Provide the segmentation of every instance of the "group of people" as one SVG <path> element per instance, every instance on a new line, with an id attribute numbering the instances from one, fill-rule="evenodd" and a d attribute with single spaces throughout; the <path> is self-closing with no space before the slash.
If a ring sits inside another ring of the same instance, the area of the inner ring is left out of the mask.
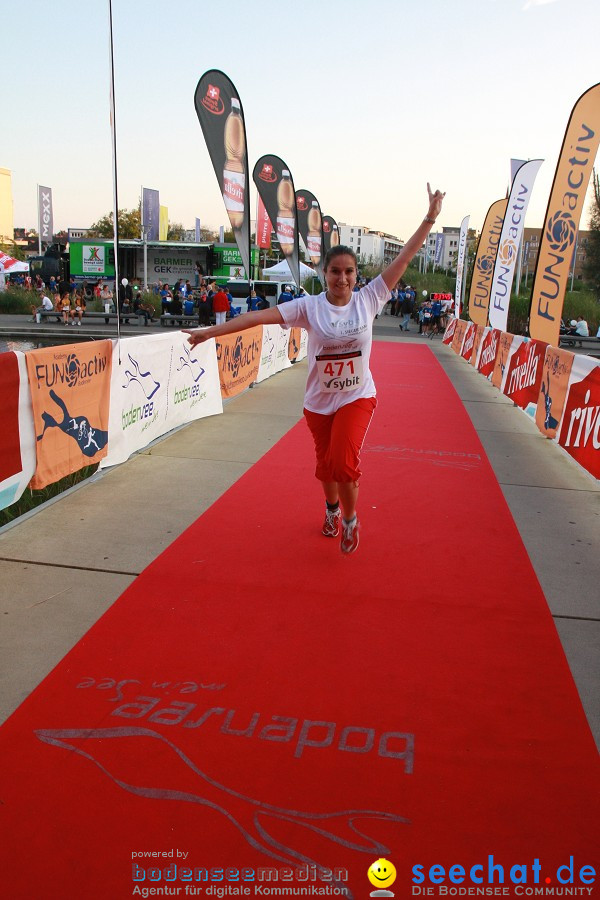
<path id="1" fill-rule="evenodd" d="M 31 307 L 32 320 L 38 322 L 37 314 L 43 312 L 56 312 L 58 317 L 62 319 L 64 325 L 80 326 L 86 307 L 85 293 L 80 288 L 72 292 L 65 287 L 62 293 L 56 291 L 54 302 L 48 292 L 42 289 L 41 296 L 41 305 Z"/>

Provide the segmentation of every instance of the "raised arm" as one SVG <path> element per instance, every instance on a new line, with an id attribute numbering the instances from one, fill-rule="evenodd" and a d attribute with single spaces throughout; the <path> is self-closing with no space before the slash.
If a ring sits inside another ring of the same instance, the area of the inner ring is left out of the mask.
<path id="1" fill-rule="evenodd" d="M 182 330 L 189 335 L 188 342 L 193 346 L 212 338 L 248 329 L 257 325 L 283 324 L 283 319 L 277 307 L 275 307 L 244 314 L 220 325 L 188 330 Z"/>
<path id="2" fill-rule="evenodd" d="M 411 261 L 420 248 L 427 237 L 441 210 L 445 193 L 438 191 L 432 192 L 428 182 L 427 187 L 429 199 L 429 207 L 427 215 L 406 243 L 396 258 L 382 271 L 382 276 L 387 286 L 390 290 L 394 287 L 403 275 Z"/>

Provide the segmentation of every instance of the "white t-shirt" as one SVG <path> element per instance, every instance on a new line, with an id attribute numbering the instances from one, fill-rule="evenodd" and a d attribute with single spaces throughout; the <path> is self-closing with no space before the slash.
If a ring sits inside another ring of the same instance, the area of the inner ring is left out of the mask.
<path id="1" fill-rule="evenodd" d="M 308 335 L 308 373 L 304 404 L 309 411 L 322 414 L 331 414 L 341 407 L 357 399 L 375 397 L 376 390 L 369 366 L 372 343 L 372 321 L 389 299 L 390 292 L 381 275 L 357 292 L 352 292 L 349 303 L 341 307 L 329 303 L 324 292 L 314 296 L 305 295 L 277 307 L 287 328 L 294 326 L 306 328 Z"/>

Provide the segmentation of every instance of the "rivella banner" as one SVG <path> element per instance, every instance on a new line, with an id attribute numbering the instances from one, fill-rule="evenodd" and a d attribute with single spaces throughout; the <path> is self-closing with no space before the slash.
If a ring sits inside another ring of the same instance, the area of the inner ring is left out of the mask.
<path id="1" fill-rule="evenodd" d="M 110 405 L 108 454 L 101 464 L 102 468 L 124 462 L 133 454 L 172 429 L 200 418 L 223 413 L 220 390 L 215 341 L 211 339 L 191 349 L 184 332 L 178 331 L 172 334 L 134 337 L 123 340 L 121 346 L 121 365 L 114 354 L 110 393 Z"/>
<path id="2" fill-rule="evenodd" d="M 221 70 L 209 70 L 203 74 L 197 85 L 194 100 L 196 112 L 203 132 L 207 147 L 223 197 L 229 219 L 248 280 L 252 279 L 250 243 L 250 219 L 247 142 L 243 110 L 238 91 L 228 77 Z"/>
<path id="3" fill-rule="evenodd" d="M 311 192 L 306 190 L 296 190 L 296 203 L 299 232 L 305 244 L 311 263 L 314 267 L 323 287 L 325 284 L 323 266 L 324 259 L 323 248 L 323 239 L 322 216 L 319 202 Z"/>
<path id="4" fill-rule="evenodd" d="M 258 160 L 253 171 L 253 179 L 271 222 L 275 225 L 277 239 L 284 257 L 288 264 L 296 285 L 300 288 L 299 245 L 298 218 L 293 180 L 288 165 L 279 157 L 269 153 Z"/>
<path id="5" fill-rule="evenodd" d="M 323 239 L 323 253 L 324 257 L 331 248 L 340 244 L 339 232 L 337 223 L 331 216 L 327 215 L 322 217 Z"/>
<path id="6" fill-rule="evenodd" d="M 492 281 L 500 237 L 508 200 L 504 198 L 496 201 L 490 207 L 485 218 L 477 249 L 469 295 L 468 308 L 469 318 L 477 325 L 485 326 L 487 322 Z"/>
<path id="7" fill-rule="evenodd" d="M 84 467 L 101 461 L 107 454 L 112 347 L 112 340 L 102 340 L 27 351 L 26 360 L 31 393 L 35 433 L 37 441 L 37 465 L 30 487 L 40 489 Z"/>
<path id="8" fill-rule="evenodd" d="M 523 164 L 518 170 L 513 181 L 505 215 L 493 272 L 489 309 L 489 323 L 491 327 L 503 330 L 507 329 L 508 313 L 515 268 L 522 238 L 526 214 L 535 178 L 543 160 L 535 159 Z"/>
<path id="9" fill-rule="evenodd" d="M 2 409 L 0 416 L 2 431 L 2 440 L 0 444 L 0 509 L 4 509 L 17 501 L 23 493 L 35 471 L 36 453 L 36 445 L 31 406 L 31 397 L 24 353 L 8 351 L 0 354 L 0 390 L 2 398 Z"/>
<path id="10" fill-rule="evenodd" d="M 457 257 L 457 270 L 455 292 L 455 307 L 454 314 L 458 319 L 460 317 L 462 302 L 461 304 L 462 297 L 463 279 L 466 256 L 466 248 L 469 222 L 470 216 L 468 215 L 462 219 L 460 230 Z"/>
<path id="11" fill-rule="evenodd" d="M 256 240 L 256 244 L 261 249 L 270 249 L 271 245 L 271 236 L 272 226 L 261 197 L 257 194 Z"/>
<path id="12" fill-rule="evenodd" d="M 547 208 L 534 277 L 531 300 L 529 329 L 531 337 L 558 347 L 561 316 L 573 252 L 592 169 L 600 141 L 600 83 L 592 87 L 581 96 L 573 108 L 566 130 Z"/>

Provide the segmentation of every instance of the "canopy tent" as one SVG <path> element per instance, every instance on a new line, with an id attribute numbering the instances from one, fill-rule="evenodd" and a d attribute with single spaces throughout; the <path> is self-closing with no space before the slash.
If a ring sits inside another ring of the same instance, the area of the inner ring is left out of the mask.
<path id="1" fill-rule="evenodd" d="M 29 263 L 17 260 L 0 251 L 0 272 L 7 274 L 20 273 L 29 271 Z"/>
<path id="2" fill-rule="evenodd" d="M 274 281 L 293 284 L 294 280 L 289 267 L 287 260 L 283 260 L 276 265 L 262 270 L 264 278 Z M 300 276 L 303 281 L 312 277 L 318 278 L 317 274 L 315 270 L 301 262 L 299 263 L 300 271 Z"/>

